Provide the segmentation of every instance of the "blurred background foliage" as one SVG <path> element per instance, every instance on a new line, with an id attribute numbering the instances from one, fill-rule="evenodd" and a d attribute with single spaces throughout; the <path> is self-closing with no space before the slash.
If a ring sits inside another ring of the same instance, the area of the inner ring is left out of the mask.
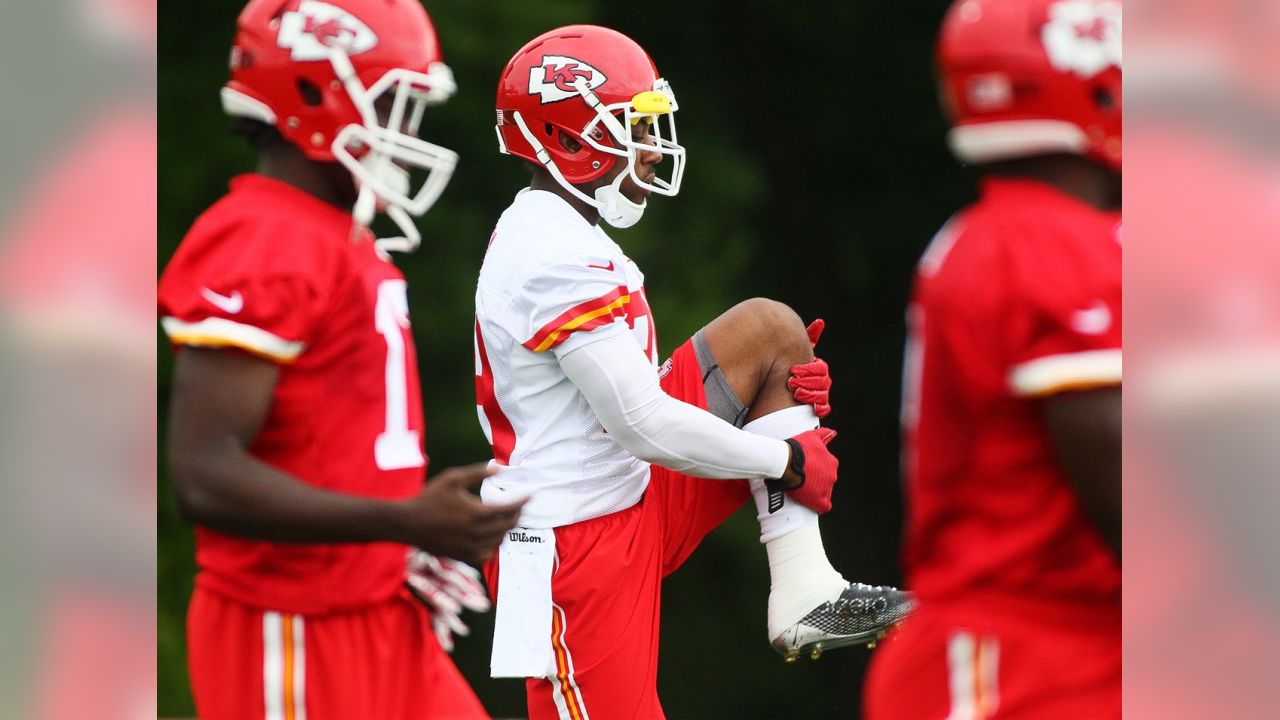
<path id="1" fill-rule="evenodd" d="M 822 523 L 829 554 L 848 579 L 896 584 L 901 505 L 898 477 L 897 412 L 904 312 L 914 260 L 937 228 L 973 194 L 972 178 L 947 155 L 932 71 L 933 40 L 947 2 L 764 0 L 623 3 L 600 0 L 441 0 L 427 3 L 461 92 L 427 119 L 424 136 L 460 152 L 463 161 L 440 202 L 421 221 L 425 246 L 398 263 L 407 276 L 421 365 L 432 468 L 440 468 L 489 456 L 474 410 L 471 328 L 474 282 L 493 223 L 528 177 L 521 161 L 498 155 L 492 127 L 495 81 L 509 56 L 531 37 L 559 25 L 586 22 L 611 26 L 633 37 L 648 50 L 679 96 L 678 131 L 690 157 L 684 188 L 677 198 L 654 197 L 643 222 L 628 231 L 609 230 L 644 270 L 664 354 L 733 303 L 759 295 L 784 300 L 806 319 L 824 317 L 828 327 L 819 349 L 836 378 L 831 425 L 841 432 L 834 446 L 843 463 L 833 511 Z M 712 536 L 665 587 L 659 687 L 669 717 L 857 717 L 867 650 L 836 651 L 816 663 L 785 665 L 766 643 L 767 568 L 752 510 L 743 510 Z M 218 99 L 240 1 L 189 0 L 161 4 L 159 39 L 159 262 L 163 266 L 194 218 L 224 192 L 229 177 L 253 168 L 253 153 L 229 133 Z M 192 714 L 185 667 L 184 618 L 194 573 L 191 530 L 175 514 L 162 463 L 159 521 L 159 714 Z M 474 630 L 453 656 L 494 717 L 523 717 L 523 683 L 487 678 L 492 615 L 467 618 Z M 161 343 L 159 392 L 163 428 L 172 355 Z"/>

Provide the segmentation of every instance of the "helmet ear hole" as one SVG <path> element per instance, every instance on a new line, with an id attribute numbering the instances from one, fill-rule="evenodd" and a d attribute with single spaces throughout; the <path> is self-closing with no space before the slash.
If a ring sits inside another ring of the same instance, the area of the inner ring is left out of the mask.
<path id="1" fill-rule="evenodd" d="M 297 87 L 300 95 L 304 103 L 308 106 L 313 107 L 317 107 L 321 105 L 323 101 L 323 96 L 319 88 L 314 84 L 304 78 L 298 78 L 297 83 Z"/>
<path id="2" fill-rule="evenodd" d="M 583 147 L 579 141 L 568 133 L 561 130 L 558 134 L 558 140 L 561 147 L 571 154 L 575 154 L 581 151 Z"/>

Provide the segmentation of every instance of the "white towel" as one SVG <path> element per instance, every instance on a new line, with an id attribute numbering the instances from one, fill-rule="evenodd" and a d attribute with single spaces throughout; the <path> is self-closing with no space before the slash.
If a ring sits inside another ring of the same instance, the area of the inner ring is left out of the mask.
<path id="1" fill-rule="evenodd" d="M 556 556 L 554 530 L 516 527 L 509 531 L 499 548 L 498 577 L 498 592 L 491 666 L 491 677 L 545 677 L 553 659 L 551 643 L 552 613 L 551 580 Z"/>

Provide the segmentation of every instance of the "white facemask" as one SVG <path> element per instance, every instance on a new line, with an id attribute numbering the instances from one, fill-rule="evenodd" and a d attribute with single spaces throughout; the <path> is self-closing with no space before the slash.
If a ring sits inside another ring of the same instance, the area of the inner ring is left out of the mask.
<path id="1" fill-rule="evenodd" d="M 379 239 L 378 246 L 387 251 L 410 252 L 417 247 L 420 238 L 411 218 L 423 214 L 437 199 L 450 179 L 458 158 L 455 152 L 416 137 L 426 107 L 444 101 L 455 89 L 452 74 L 444 64 L 434 63 L 425 74 L 398 68 L 387 72 L 368 89 L 363 86 L 344 52 L 334 47 L 329 55 L 335 70 L 360 114 L 363 122 L 344 126 L 333 140 L 332 149 L 336 159 L 352 173 L 360 192 L 354 214 L 357 222 L 367 226 L 376 212 L 386 213 L 402 231 L 403 237 Z M 385 96 L 393 98 L 389 115 L 384 121 L 378 117 L 374 102 Z M 427 172 L 424 179 L 415 189 L 409 168 Z"/>

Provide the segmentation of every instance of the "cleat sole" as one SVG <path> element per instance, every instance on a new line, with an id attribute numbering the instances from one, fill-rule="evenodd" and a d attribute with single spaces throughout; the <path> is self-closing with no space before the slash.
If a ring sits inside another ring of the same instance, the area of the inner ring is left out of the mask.
<path id="1" fill-rule="evenodd" d="M 808 643 L 784 650 L 778 649 L 787 663 L 795 663 L 801 654 L 808 654 L 813 661 L 819 659 L 823 653 L 835 649 L 854 646 L 865 646 L 873 649 L 877 642 L 887 634 L 883 631 L 876 631 L 834 639 L 827 639 L 820 641 Z"/>

